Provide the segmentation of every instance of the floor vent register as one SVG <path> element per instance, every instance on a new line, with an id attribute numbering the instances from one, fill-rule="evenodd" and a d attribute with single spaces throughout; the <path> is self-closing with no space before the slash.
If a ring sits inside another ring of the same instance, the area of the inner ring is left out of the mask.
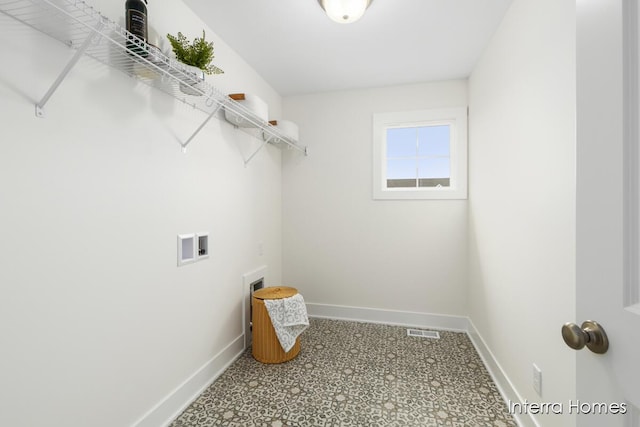
<path id="1" fill-rule="evenodd" d="M 407 329 L 407 335 L 412 337 L 416 337 L 434 339 L 439 339 L 440 337 L 439 333 L 437 331 L 433 331 L 414 329 Z"/>

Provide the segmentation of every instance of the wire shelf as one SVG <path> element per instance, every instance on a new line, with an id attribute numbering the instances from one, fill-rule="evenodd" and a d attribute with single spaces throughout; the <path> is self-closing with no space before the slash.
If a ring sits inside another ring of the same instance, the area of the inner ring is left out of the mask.
<path id="1" fill-rule="evenodd" d="M 142 40 L 103 15 L 83 0 L 0 0 L 0 12 L 75 49 L 77 55 L 70 62 L 47 94 L 37 106 L 38 115 L 43 116 L 42 107 L 81 55 L 86 55 L 108 66 L 119 70 L 146 84 L 198 109 L 208 115 L 205 121 L 183 145 L 183 150 L 211 118 L 224 108 L 238 115 L 257 129 L 258 134 L 253 136 L 261 138 L 267 143 L 282 144 L 306 153 L 306 149 L 252 112 L 240 103 L 233 100 L 210 84 L 199 80 L 185 65 L 174 59 L 168 57 L 158 49 L 147 44 Z M 185 88 L 196 96 L 184 94 Z M 245 163 L 258 153 L 254 152 Z"/>

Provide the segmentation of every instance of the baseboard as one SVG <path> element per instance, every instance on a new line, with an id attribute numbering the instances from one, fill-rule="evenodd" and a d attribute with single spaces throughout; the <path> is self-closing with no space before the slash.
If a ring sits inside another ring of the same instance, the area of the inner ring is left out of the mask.
<path id="1" fill-rule="evenodd" d="M 468 319 L 468 328 L 467 333 L 472 342 L 485 365 L 504 400 L 507 405 L 509 401 L 514 402 L 523 402 L 523 400 L 506 374 L 486 344 L 486 343 L 476 328 L 471 319 Z M 526 414 L 520 414 L 516 412 L 513 416 L 519 427 L 540 427 L 536 420 L 530 413 Z"/>
<path id="2" fill-rule="evenodd" d="M 192 375 L 132 425 L 132 427 L 166 427 L 187 407 L 242 354 L 244 350 L 244 334 L 235 339 L 228 345 L 200 368 Z"/>
<path id="3" fill-rule="evenodd" d="M 466 332 L 468 324 L 468 318 L 464 316 L 458 316 L 424 313 L 400 311 L 347 306 L 307 303 L 307 310 L 310 317 L 326 318 L 374 323 L 379 323 L 391 325 L 396 325 Z"/>

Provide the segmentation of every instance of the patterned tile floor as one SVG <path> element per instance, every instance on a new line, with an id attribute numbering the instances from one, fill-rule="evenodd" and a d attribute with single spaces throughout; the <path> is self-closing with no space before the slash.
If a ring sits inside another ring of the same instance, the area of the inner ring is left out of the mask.
<path id="1" fill-rule="evenodd" d="M 259 426 L 273 427 L 294 426 L 399 426 L 516 426 L 495 386 L 466 334 L 440 331 L 440 340 L 407 336 L 406 328 L 393 326 L 311 318 L 311 327 L 301 336 L 301 351 L 297 358 L 280 365 L 266 365 L 253 360 L 249 349 L 235 362 L 172 423 L 170 427 L 236 426 L 240 427 Z"/>

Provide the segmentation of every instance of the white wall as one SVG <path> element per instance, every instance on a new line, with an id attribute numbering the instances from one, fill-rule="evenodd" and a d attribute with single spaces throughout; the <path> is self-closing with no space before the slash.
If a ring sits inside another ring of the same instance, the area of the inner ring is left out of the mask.
<path id="1" fill-rule="evenodd" d="M 467 105 L 467 81 L 450 81 L 438 83 L 285 97 L 283 116 L 299 124 L 301 131 L 300 137 L 309 148 L 310 156 L 306 158 L 286 155 L 283 164 L 283 280 L 285 284 L 297 287 L 309 303 L 362 307 L 424 313 L 467 315 L 466 263 L 466 201 L 372 201 L 372 113 L 402 111 Z"/>
<path id="2" fill-rule="evenodd" d="M 560 335 L 560 325 L 575 318 L 575 32 L 575 2 L 568 0 L 515 0 L 490 44 L 472 73 L 469 83 L 470 125 L 469 227 L 470 241 L 470 313 L 472 321 L 523 399 L 539 402 L 568 402 L 575 394 L 575 353 L 566 347 Z M 543 397 L 536 396 L 532 386 L 532 363 L 541 368 L 543 375 Z M 545 426 L 568 426 L 575 421 L 552 414 L 538 420 Z"/>
<path id="3" fill-rule="evenodd" d="M 116 427 L 132 425 L 228 346 L 242 341 L 242 274 L 268 264 L 268 284 L 281 282 L 281 151 L 269 146 L 245 168 L 242 159 L 260 142 L 222 122 L 214 119 L 191 144 L 187 154 L 182 154 L 178 140 L 184 141 L 206 116 L 113 70 L 103 68 L 90 60 L 82 60 L 49 101 L 44 119 L 35 118 L 34 107 L 72 54 L 67 47 L 0 15 L 0 56 L 6 60 L 0 71 L 0 207 L 0 334 L 2 338 L 0 362 L 0 426 Z M 269 101 L 275 119 L 279 116 L 281 98 L 210 30 L 206 33 L 216 44 L 216 61 L 228 74 L 212 77 L 224 90 L 254 92 Z M 203 25 L 180 1 L 165 5 L 155 2 L 149 8 L 160 33 L 183 31 L 190 37 L 197 36 Z M 211 258 L 182 268 L 176 266 L 176 234 L 209 230 Z M 101 1 L 97 7 L 118 22 L 124 2 Z M 264 257 L 258 255 L 258 242 L 264 243 Z"/>

